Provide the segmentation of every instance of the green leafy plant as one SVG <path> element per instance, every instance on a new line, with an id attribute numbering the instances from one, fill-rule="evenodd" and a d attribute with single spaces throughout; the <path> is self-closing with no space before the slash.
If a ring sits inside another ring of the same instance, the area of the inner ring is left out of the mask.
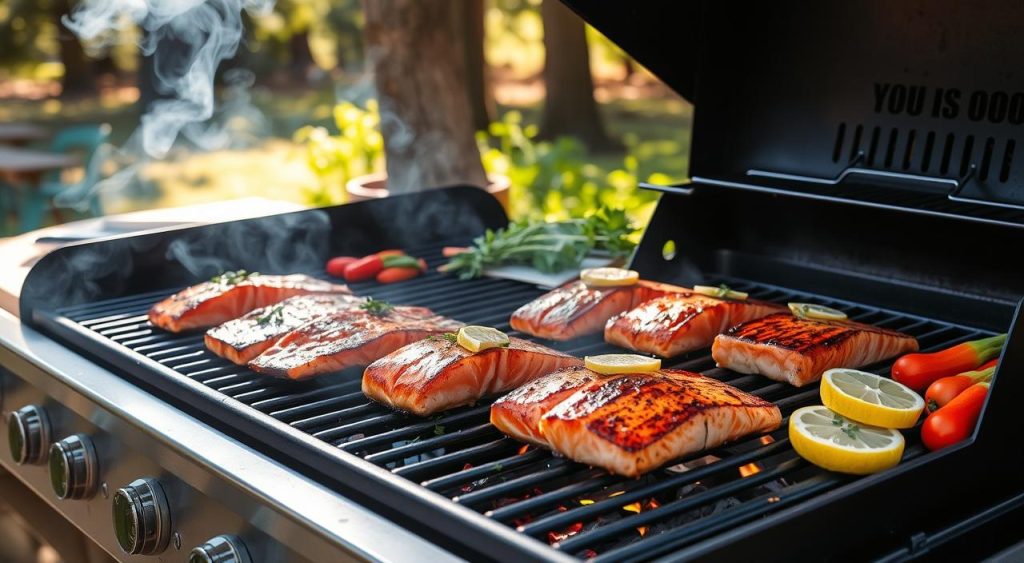
<path id="1" fill-rule="evenodd" d="M 384 142 L 379 130 L 380 121 L 379 108 L 376 100 L 367 100 L 364 108 L 349 102 L 338 103 L 333 109 L 333 120 L 339 134 L 331 134 L 326 128 L 317 126 L 306 126 L 299 129 L 293 134 L 293 140 L 305 149 L 307 164 L 320 180 L 320 185 L 317 190 L 311 190 L 308 196 L 312 204 L 327 204 L 345 201 L 344 186 L 347 181 L 355 177 L 383 170 L 384 156 Z"/>

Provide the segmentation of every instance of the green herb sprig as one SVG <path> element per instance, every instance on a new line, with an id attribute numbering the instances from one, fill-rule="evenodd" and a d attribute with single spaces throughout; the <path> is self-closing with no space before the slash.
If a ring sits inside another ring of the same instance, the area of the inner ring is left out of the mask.
<path id="1" fill-rule="evenodd" d="M 257 318 L 257 321 L 260 326 L 264 326 L 268 324 L 273 324 L 277 325 L 282 323 L 284 319 L 283 316 L 283 304 L 278 304 L 264 314 Z"/>
<path id="2" fill-rule="evenodd" d="M 445 271 L 456 273 L 463 279 L 478 278 L 486 268 L 509 264 L 527 264 L 540 271 L 548 273 L 578 268 L 585 257 L 596 250 L 608 253 L 613 258 L 626 258 L 636 246 L 631 237 L 637 230 L 632 225 L 624 210 L 603 207 L 584 219 L 555 222 L 517 222 L 497 231 L 487 230 L 483 236 L 476 238 L 468 251 L 455 255 L 441 268 Z"/>
<path id="3" fill-rule="evenodd" d="M 251 278 L 259 275 L 259 272 L 248 272 L 243 269 L 235 271 L 226 271 L 213 277 L 210 281 L 214 283 L 229 285 L 235 285 Z"/>
<path id="4" fill-rule="evenodd" d="M 359 306 L 364 310 L 375 316 L 386 316 L 394 310 L 394 305 L 391 304 L 385 301 L 375 299 L 371 297 Z"/>

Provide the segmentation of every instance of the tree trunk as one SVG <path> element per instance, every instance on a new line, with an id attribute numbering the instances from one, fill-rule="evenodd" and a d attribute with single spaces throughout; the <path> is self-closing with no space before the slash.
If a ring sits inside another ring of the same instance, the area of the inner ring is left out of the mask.
<path id="1" fill-rule="evenodd" d="M 289 39 L 290 71 L 292 78 L 299 81 L 304 85 L 308 79 L 308 73 L 315 63 L 309 44 L 309 30 L 306 29 L 299 32 L 292 34 Z"/>
<path id="2" fill-rule="evenodd" d="M 546 86 L 546 97 L 540 128 L 540 137 L 550 139 L 562 136 L 571 136 L 579 139 L 591 149 L 599 151 L 619 148 L 608 138 L 593 93 L 594 87 L 590 69 L 590 61 L 583 21 L 557 0 L 543 0 L 541 7 L 544 34 L 545 62 L 543 75 Z"/>
<path id="3" fill-rule="evenodd" d="M 451 11 L 458 5 L 447 0 L 367 0 L 363 2 L 366 22 L 365 31 L 370 59 L 375 66 L 375 79 L 380 105 L 382 134 L 384 138 L 388 177 L 388 188 L 391 193 L 405 193 L 459 182 L 485 186 L 486 178 L 475 142 L 467 92 L 462 37 L 454 31 L 454 17 Z"/>
<path id="4" fill-rule="evenodd" d="M 55 0 L 51 6 L 51 13 L 58 30 L 59 53 L 60 59 L 64 67 L 64 71 L 61 81 L 62 86 L 61 97 L 97 94 L 98 91 L 95 68 L 91 60 L 87 57 L 77 36 L 66 28 L 61 20 L 63 16 L 70 14 L 71 8 L 69 0 Z"/>
<path id="5" fill-rule="evenodd" d="M 466 76 L 471 115 L 474 127 L 477 131 L 486 130 L 494 118 L 496 112 L 490 78 L 484 50 L 485 30 L 485 9 L 483 0 L 461 0 L 456 3 L 455 14 L 456 18 L 455 27 L 456 33 L 461 34 L 465 39 L 464 43 Z"/>

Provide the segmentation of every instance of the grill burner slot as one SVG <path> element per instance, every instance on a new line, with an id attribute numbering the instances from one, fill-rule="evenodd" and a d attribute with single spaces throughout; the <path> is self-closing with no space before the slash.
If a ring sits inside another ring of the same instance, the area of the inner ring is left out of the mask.
<path id="1" fill-rule="evenodd" d="M 137 369 L 150 371 L 153 364 L 174 370 L 174 376 L 197 382 L 240 404 L 256 422 L 274 420 L 390 471 L 396 480 L 408 480 L 476 512 L 480 520 L 489 519 L 521 531 L 521 541 L 556 542 L 553 548 L 576 557 L 595 557 L 600 561 L 617 561 L 699 549 L 701 542 L 717 533 L 754 520 L 847 483 L 852 479 L 822 471 L 801 460 L 789 446 L 785 424 L 767 438 L 754 436 L 681 461 L 689 462 L 712 456 L 720 460 L 679 473 L 678 467 L 658 470 L 638 480 L 621 479 L 506 438 L 488 424 L 488 401 L 424 419 L 397 413 L 368 401 L 360 392 L 360 369 L 350 370 L 304 382 L 281 381 L 260 376 L 216 357 L 205 349 L 200 335 L 172 335 L 149 328 L 145 315 L 148 307 L 168 293 L 158 292 L 65 309 L 53 320 L 70 331 L 71 340 L 99 339 Z M 421 305 L 471 324 L 489 324 L 514 334 L 506 323 L 512 310 L 541 293 L 537 288 L 516 282 L 488 279 L 464 282 L 435 273 L 395 286 L 354 285 L 355 292 L 395 302 Z M 781 302 L 814 301 L 846 311 L 852 319 L 913 334 L 927 351 L 990 334 L 980 330 L 732 277 L 721 277 L 711 282 L 727 284 L 756 298 Z M 817 386 L 799 389 L 758 376 L 744 375 L 717 368 L 706 350 L 665 361 L 665 365 L 702 372 L 777 403 L 786 417 L 796 408 L 819 401 Z M 619 350 L 594 336 L 552 346 L 578 356 Z M 427 257 L 432 267 L 442 262 L 439 244 L 410 252 Z M 925 453 L 914 431 L 910 431 L 905 460 Z M 885 373 L 889 365 L 870 366 L 871 371 Z"/>

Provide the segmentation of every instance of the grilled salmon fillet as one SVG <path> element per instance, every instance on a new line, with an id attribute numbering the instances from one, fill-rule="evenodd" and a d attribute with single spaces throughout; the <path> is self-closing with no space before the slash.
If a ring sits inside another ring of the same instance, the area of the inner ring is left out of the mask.
<path id="1" fill-rule="evenodd" d="M 181 291 L 153 305 L 148 314 L 150 323 L 167 331 L 178 332 L 192 329 L 213 327 L 241 316 L 255 309 L 274 304 L 293 296 L 311 294 L 351 294 L 347 286 L 335 284 L 300 274 L 282 276 L 252 274 L 242 279 L 220 276 L 213 281 L 204 282 Z"/>
<path id="2" fill-rule="evenodd" d="M 611 318 L 605 326 L 604 333 L 606 342 L 636 351 L 656 354 L 663 357 L 670 357 L 711 346 L 717 335 L 736 324 L 786 310 L 783 306 L 753 299 L 737 300 L 712 297 L 690 292 L 669 294 L 649 300 L 630 310 Z"/>
<path id="3" fill-rule="evenodd" d="M 513 313 L 509 323 L 513 329 L 542 338 L 564 341 L 580 336 L 600 332 L 609 318 L 617 314 L 630 309 L 645 301 L 672 291 L 685 291 L 685 288 L 641 280 L 636 285 L 615 287 L 591 287 L 580 281 L 573 281 L 553 290 L 522 306 Z"/>
<path id="4" fill-rule="evenodd" d="M 598 379 L 581 388 L 542 417 L 539 429 L 551 448 L 574 460 L 605 468 L 614 473 L 629 477 L 636 477 L 685 455 L 713 447 L 748 434 L 773 430 L 781 425 L 781 412 L 777 406 L 719 381 L 694 373 L 678 370 L 663 370 L 654 373 L 621 375 Z"/>
<path id="5" fill-rule="evenodd" d="M 523 339 L 511 337 L 509 346 L 487 349 L 474 353 L 442 336 L 434 336 L 412 343 L 370 364 L 363 373 L 362 390 L 370 399 L 423 416 L 475 402 L 485 396 L 513 389 L 540 376 L 561 368 L 582 363 L 579 359 Z"/>
<path id="6" fill-rule="evenodd" d="M 582 366 L 574 366 L 561 369 L 534 380 L 506 395 L 492 404 L 490 411 L 490 422 L 502 432 L 518 440 L 548 446 L 540 432 L 539 423 L 541 417 L 562 401 L 584 386 L 602 376 Z"/>
<path id="7" fill-rule="evenodd" d="M 204 339 L 207 348 L 216 354 L 238 365 L 244 365 L 273 345 L 282 337 L 293 330 L 313 320 L 335 312 L 358 308 L 365 301 L 361 298 L 344 294 L 316 294 L 292 297 L 273 305 L 254 310 L 236 319 L 229 321 L 206 332 Z"/>
<path id="8" fill-rule="evenodd" d="M 428 308 L 398 306 L 384 314 L 376 314 L 360 309 L 336 312 L 309 322 L 283 336 L 272 346 L 248 363 L 248 367 L 259 373 L 296 380 L 357 366 L 365 366 L 408 344 L 438 333 L 458 330 L 463 324 L 435 314 Z"/>
<path id="9" fill-rule="evenodd" d="M 818 381 L 826 370 L 839 367 L 856 368 L 918 350 L 918 341 L 909 335 L 850 321 L 833 321 L 802 319 L 787 313 L 779 313 L 735 326 L 717 337 L 712 348 L 712 355 L 719 366 L 743 373 L 757 373 L 777 381 L 786 382 L 798 387 Z"/>

